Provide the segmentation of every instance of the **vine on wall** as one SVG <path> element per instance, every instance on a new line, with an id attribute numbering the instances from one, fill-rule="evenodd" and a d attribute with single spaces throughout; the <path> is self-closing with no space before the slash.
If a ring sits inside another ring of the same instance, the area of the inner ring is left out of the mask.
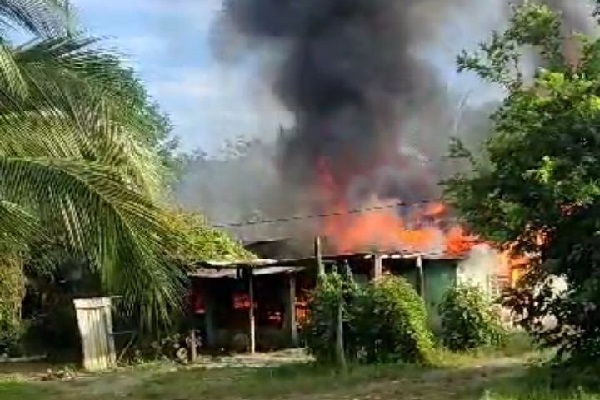
<path id="1" fill-rule="evenodd" d="M 0 256 L 0 354 L 15 355 L 19 352 L 21 338 L 24 332 L 24 325 L 21 319 L 21 312 L 22 302 L 25 295 L 25 278 L 21 261 L 18 257 Z"/>

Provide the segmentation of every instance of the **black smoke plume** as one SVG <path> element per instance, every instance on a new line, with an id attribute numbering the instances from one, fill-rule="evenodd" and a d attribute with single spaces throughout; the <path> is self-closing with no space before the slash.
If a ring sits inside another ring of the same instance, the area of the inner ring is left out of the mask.
<path id="1" fill-rule="evenodd" d="M 223 15 L 217 23 L 217 50 L 224 58 L 247 54 L 264 61 L 262 72 L 256 79 L 266 79 L 280 101 L 295 117 L 295 126 L 280 138 L 279 169 L 283 184 L 295 189 L 313 187 L 320 163 L 326 163 L 340 187 L 346 186 L 349 178 L 385 163 L 398 161 L 398 153 L 412 153 L 405 165 L 408 173 L 386 172 L 380 181 L 363 182 L 365 196 L 375 193 L 383 197 L 393 197 L 408 201 L 439 196 L 437 181 L 447 171 L 440 161 L 447 152 L 450 137 L 458 133 L 454 131 L 459 100 L 450 98 L 440 74 L 419 54 L 421 49 L 447 40 L 440 28 L 459 14 L 464 24 L 473 6 L 482 0 L 223 0 Z M 588 31 L 590 19 L 583 0 L 540 0 L 562 13 L 568 29 Z M 476 123 L 479 132 L 478 141 L 488 132 Z M 417 158 L 412 146 L 416 143 L 419 149 Z M 479 120 L 487 118 L 471 111 Z M 237 43 L 237 51 L 231 51 L 232 44 Z M 508 17 L 509 0 L 504 5 Z M 473 44 L 486 38 L 473 38 Z M 490 30 L 503 28 L 490 25 Z"/>
<path id="2" fill-rule="evenodd" d="M 374 167 L 380 160 L 397 152 L 398 140 L 404 118 L 440 93 L 440 86 L 430 66 L 417 58 L 414 52 L 420 43 L 429 42 L 436 33 L 436 18 L 430 18 L 429 25 L 415 11 L 418 4 L 421 12 L 427 8 L 436 14 L 463 2 L 403 0 L 227 0 L 224 5 L 225 17 L 239 33 L 259 44 L 278 45 L 284 55 L 273 82 L 274 91 L 282 102 L 296 116 L 296 125 L 285 139 L 280 160 L 281 170 L 286 181 L 302 185 L 314 183 L 314 173 L 320 163 L 327 163 L 336 180 L 341 181 L 354 173 Z"/>

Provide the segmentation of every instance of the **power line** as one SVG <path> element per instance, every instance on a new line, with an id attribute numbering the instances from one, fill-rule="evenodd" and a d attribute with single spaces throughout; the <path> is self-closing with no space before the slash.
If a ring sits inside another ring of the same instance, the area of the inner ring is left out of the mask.
<path id="1" fill-rule="evenodd" d="M 433 201 L 427 200 L 423 200 L 418 202 L 409 204 L 405 202 L 397 202 L 392 204 L 377 206 L 359 208 L 347 210 L 340 212 L 313 214 L 300 215 L 274 219 L 252 220 L 240 222 L 234 222 L 214 225 L 215 228 L 225 228 L 240 227 L 264 224 L 269 224 L 290 222 L 294 221 L 312 219 L 333 217 L 353 214 L 357 214 L 365 212 L 383 210 L 406 206 L 428 204 Z"/>

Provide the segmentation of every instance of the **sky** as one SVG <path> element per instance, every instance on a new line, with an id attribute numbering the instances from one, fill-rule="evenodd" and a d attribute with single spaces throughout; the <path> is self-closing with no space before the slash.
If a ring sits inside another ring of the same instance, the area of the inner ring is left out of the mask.
<path id="1" fill-rule="evenodd" d="M 180 138 L 183 150 L 201 149 L 209 153 L 217 152 L 227 141 L 242 137 L 274 137 L 280 124 L 287 125 L 290 121 L 290 115 L 278 105 L 271 95 L 268 87 L 262 86 L 251 68 L 246 64 L 232 66 L 221 63 L 214 58 L 210 44 L 211 24 L 221 11 L 221 0 L 71 0 L 76 9 L 79 21 L 89 34 L 106 38 L 103 46 L 114 48 L 124 54 L 126 61 L 135 68 L 151 95 L 169 115 L 174 125 L 174 134 Z M 458 15 L 453 24 L 443 27 L 449 39 L 444 46 L 433 49 L 426 49 L 423 56 L 432 60 L 450 87 L 468 94 L 476 90 L 481 101 L 496 95 L 494 91 L 482 91 L 473 77 L 458 76 L 455 71 L 454 60 L 458 51 L 465 46 L 472 46 L 489 32 L 489 24 L 500 17 L 492 5 L 496 0 L 490 0 L 485 6 L 472 11 L 463 22 Z"/>

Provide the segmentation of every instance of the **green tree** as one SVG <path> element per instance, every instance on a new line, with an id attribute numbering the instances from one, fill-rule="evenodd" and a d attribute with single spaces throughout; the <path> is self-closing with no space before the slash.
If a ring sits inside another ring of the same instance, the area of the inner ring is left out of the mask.
<path id="1" fill-rule="evenodd" d="M 140 316 L 140 324 L 146 327 L 168 320 L 170 308 L 181 304 L 180 270 L 166 261 L 164 254 L 180 245 L 179 235 L 164 223 L 160 201 L 163 188 L 164 164 L 156 148 L 162 139 L 159 114 L 130 69 L 123 67 L 117 55 L 101 49 L 97 40 L 83 36 L 73 29 L 73 13 L 65 0 L 8 0 L 0 3 L 0 17 L 3 29 L 0 33 L 0 204 L 0 242 L 7 252 L 22 254 L 33 241 L 58 232 L 70 252 L 82 255 L 100 275 L 105 292 L 123 295 L 127 313 Z M 8 38 L 14 37 L 10 29 L 16 29 L 34 38 L 23 44 L 12 43 Z"/>
<path id="2" fill-rule="evenodd" d="M 600 41 L 583 36 L 563 37 L 560 17 L 547 7 L 525 2 L 522 6 L 515 8 L 507 31 L 494 33 L 476 54 L 464 53 L 458 57 L 459 70 L 473 71 L 485 80 L 502 86 L 507 94 L 504 101 L 492 117 L 493 133 L 486 142 L 484 155 L 475 157 L 458 144 L 453 149 L 454 155 L 470 157 L 473 165 L 471 173 L 456 176 L 448 182 L 448 198 L 468 225 L 485 238 L 504 244 L 515 244 L 516 251 L 530 255 L 532 267 L 509 302 L 523 317 L 523 324 L 532 330 L 543 344 L 560 347 L 559 359 L 580 364 L 598 360 L 600 353 L 600 237 L 600 136 L 598 128 L 600 122 Z M 523 59 L 524 53 L 537 52 L 541 67 L 530 77 L 525 73 Z M 568 283 L 568 290 L 558 296 L 552 288 L 551 279 L 554 275 L 564 277 Z M 564 46 L 575 46 L 581 55 L 577 60 L 565 57 Z M 541 327 L 539 318 L 552 315 L 558 320 L 555 327 Z"/>

